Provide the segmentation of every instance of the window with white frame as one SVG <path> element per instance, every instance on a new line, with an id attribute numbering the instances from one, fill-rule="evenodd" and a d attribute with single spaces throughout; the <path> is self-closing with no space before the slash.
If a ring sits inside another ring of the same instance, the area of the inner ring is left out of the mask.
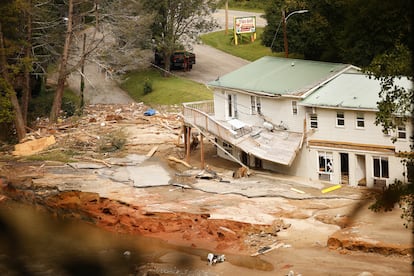
<path id="1" fill-rule="evenodd" d="M 397 138 L 400 139 L 405 140 L 407 137 L 407 133 L 405 125 L 399 125 L 397 128 Z"/>
<path id="2" fill-rule="evenodd" d="M 396 138 L 401 140 L 405 140 L 407 137 L 407 132 L 406 127 L 402 118 L 398 117 L 397 119 L 396 117 L 396 125 L 397 123 L 396 132 Z"/>
<path id="3" fill-rule="evenodd" d="M 344 112 L 340 111 L 337 112 L 336 121 L 336 126 L 339 127 L 344 127 L 345 125 L 345 119 Z"/>
<path id="4" fill-rule="evenodd" d="M 293 115 L 297 115 L 298 113 L 297 101 L 292 101 L 292 113 Z"/>
<path id="5" fill-rule="evenodd" d="M 389 169 L 388 158 L 386 157 L 381 157 L 375 156 L 377 157 L 373 157 L 374 175 L 374 177 L 381 178 L 389 178 Z"/>
<path id="6" fill-rule="evenodd" d="M 313 129 L 317 129 L 318 127 L 318 117 L 316 113 L 312 113 L 311 115 L 310 113 L 310 128 Z"/>
<path id="7" fill-rule="evenodd" d="M 228 94 L 227 98 L 228 110 L 228 117 L 233 118 L 237 118 L 237 95 L 233 94 Z"/>
<path id="8" fill-rule="evenodd" d="M 251 97 L 251 113 L 252 115 L 257 114 L 261 114 L 261 104 L 260 97 L 252 96 Z"/>
<path id="9" fill-rule="evenodd" d="M 322 180 L 330 181 L 331 175 L 333 172 L 333 156 L 332 152 L 319 151 L 318 154 L 319 175 L 319 179 Z"/>
<path id="10" fill-rule="evenodd" d="M 364 113 L 360 112 L 359 111 L 356 115 L 356 127 L 359 128 L 364 128 L 365 126 L 365 122 Z"/>

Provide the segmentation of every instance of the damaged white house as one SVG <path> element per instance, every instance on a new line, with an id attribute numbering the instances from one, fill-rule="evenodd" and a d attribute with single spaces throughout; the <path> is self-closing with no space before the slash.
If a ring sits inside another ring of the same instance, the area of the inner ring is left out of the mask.
<path id="1" fill-rule="evenodd" d="M 397 179 L 403 179 L 406 169 L 397 153 L 410 151 L 410 123 L 402 123 L 394 133 L 384 134 L 381 127 L 374 124 L 381 86 L 379 81 L 362 74 L 359 69 L 353 65 L 284 58 L 264 57 L 209 83 L 214 92 L 214 100 L 184 104 L 184 121 L 189 129 L 195 128 L 203 133 L 215 136 L 219 156 L 240 162 L 251 168 L 270 170 L 275 172 L 338 184 L 358 185 L 371 187 L 387 185 Z M 412 89 L 412 83 L 407 79 L 402 79 L 400 85 Z M 391 139 L 392 134 L 397 138 L 394 144 Z"/>

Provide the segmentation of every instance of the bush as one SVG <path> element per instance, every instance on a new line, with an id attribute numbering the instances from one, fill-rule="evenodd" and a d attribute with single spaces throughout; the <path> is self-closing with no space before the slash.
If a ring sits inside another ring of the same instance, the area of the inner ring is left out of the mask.
<path id="1" fill-rule="evenodd" d="M 117 131 L 104 135 L 100 140 L 100 144 L 98 145 L 100 153 L 101 152 L 112 152 L 121 150 L 124 146 L 127 140 L 127 134 L 122 130 L 117 130 Z"/>
<path id="2" fill-rule="evenodd" d="M 148 80 L 145 80 L 143 88 L 144 95 L 148 94 L 153 91 L 152 85 L 152 81 L 150 79 L 146 79 Z"/>

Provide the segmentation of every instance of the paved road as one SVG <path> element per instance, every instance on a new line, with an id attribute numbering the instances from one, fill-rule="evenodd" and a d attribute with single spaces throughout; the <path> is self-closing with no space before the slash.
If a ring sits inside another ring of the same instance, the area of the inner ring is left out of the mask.
<path id="1" fill-rule="evenodd" d="M 199 44 L 194 45 L 193 51 L 196 55 L 196 63 L 190 72 L 178 72 L 180 71 L 173 72 L 177 75 L 191 79 L 191 80 L 205 84 L 216 79 L 217 78 L 235 70 L 249 63 L 249 61 L 245 60 L 223 52 L 207 45 Z M 261 17 L 261 14 L 248 12 L 236 11 L 232 11 L 230 10 L 228 14 L 229 22 L 228 26 L 230 33 L 233 26 L 233 17 L 256 16 L 256 25 L 263 28 L 266 24 L 266 20 Z M 220 27 L 216 30 L 225 29 L 225 10 L 219 10 L 212 15 L 217 21 Z"/>
<path id="2" fill-rule="evenodd" d="M 205 84 L 217 78 L 235 70 L 249 63 L 249 61 L 233 56 L 206 45 L 196 44 L 193 49 L 197 58 L 197 63 L 190 72 L 186 72 L 174 71 L 173 73 L 182 77 L 188 78 L 197 82 Z M 85 68 L 86 81 L 85 94 L 85 102 L 88 104 L 127 104 L 134 101 L 126 92 L 119 88 L 116 82 L 103 72 L 99 70 L 98 66 L 88 61 Z M 259 16 L 262 14 L 237 11 L 229 11 L 228 15 L 229 21 L 229 29 L 233 28 L 233 17 L 252 16 L 256 16 L 256 24 L 261 27 L 266 25 L 266 21 Z M 70 87 L 75 91 L 79 90 L 80 84 L 80 74 L 76 72 L 70 75 L 67 81 Z M 220 27 L 217 30 L 225 28 L 225 10 L 219 10 L 212 15 L 217 21 Z"/>

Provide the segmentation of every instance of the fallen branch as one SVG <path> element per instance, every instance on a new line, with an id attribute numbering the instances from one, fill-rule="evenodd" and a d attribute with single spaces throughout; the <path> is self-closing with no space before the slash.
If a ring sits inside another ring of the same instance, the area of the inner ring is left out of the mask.
<path id="1" fill-rule="evenodd" d="M 99 163 L 103 164 L 107 167 L 110 168 L 112 167 L 111 164 L 110 164 L 103 160 L 93 158 L 84 156 L 80 159 L 84 159 Z"/>
<path id="2" fill-rule="evenodd" d="M 186 162 L 182 160 L 176 158 L 172 156 L 169 156 L 168 159 L 169 160 L 179 163 L 180 163 L 189 168 L 191 168 L 193 167 Z"/>

